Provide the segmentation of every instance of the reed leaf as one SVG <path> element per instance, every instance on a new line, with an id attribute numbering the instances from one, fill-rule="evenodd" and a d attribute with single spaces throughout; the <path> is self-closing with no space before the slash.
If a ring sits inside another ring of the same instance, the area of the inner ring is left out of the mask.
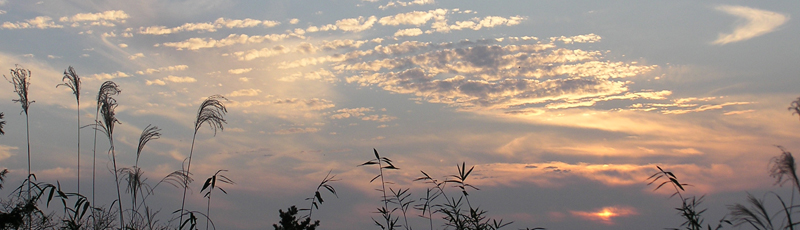
<path id="1" fill-rule="evenodd" d="M 215 187 L 227 195 L 227 192 L 222 188 L 216 185 L 217 181 L 224 183 L 231 184 L 235 184 L 235 182 L 221 173 L 229 170 L 224 170 L 219 170 L 213 175 L 206 180 L 201 190 L 201 193 L 208 188 L 208 190 L 204 196 L 208 199 L 207 202 L 207 210 L 206 215 L 207 219 L 206 228 L 208 230 L 210 218 L 210 208 L 211 196 Z"/>

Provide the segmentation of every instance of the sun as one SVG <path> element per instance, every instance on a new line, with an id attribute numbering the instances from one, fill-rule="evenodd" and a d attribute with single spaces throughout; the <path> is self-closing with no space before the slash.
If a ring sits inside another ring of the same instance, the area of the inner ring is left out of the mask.
<path id="1" fill-rule="evenodd" d="M 613 211 L 611 208 L 605 208 L 600 211 L 595 213 L 594 213 L 597 217 L 601 219 L 606 221 L 610 221 L 611 217 L 617 216 L 618 214 L 614 212 Z"/>

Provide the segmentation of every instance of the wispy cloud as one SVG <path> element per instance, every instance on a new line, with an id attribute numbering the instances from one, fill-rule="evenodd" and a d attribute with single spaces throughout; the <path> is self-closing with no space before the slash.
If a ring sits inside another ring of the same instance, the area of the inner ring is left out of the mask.
<path id="1" fill-rule="evenodd" d="M 229 68 L 228 73 L 233 74 L 237 74 L 235 75 L 247 73 L 253 70 L 253 68 L 240 68 L 238 69 L 230 69 Z"/>
<path id="2" fill-rule="evenodd" d="M 114 22 L 124 23 L 130 16 L 122 10 L 113 10 L 97 13 L 80 13 L 70 17 L 62 17 L 58 20 L 61 22 L 72 22 L 72 27 L 76 27 L 82 25 L 79 23 L 84 23 L 87 25 L 97 25 L 110 27 L 115 26 Z"/>
<path id="3" fill-rule="evenodd" d="M 422 34 L 423 33 L 421 29 L 417 28 L 410 28 L 408 29 L 402 29 L 398 31 L 394 34 L 395 37 L 410 36 L 417 36 Z"/>
<path id="4" fill-rule="evenodd" d="M 759 36 L 772 32 L 789 20 L 789 16 L 775 12 L 757 9 L 743 6 L 722 5 L 715 8 L 716 10 L 721 11 L 740 18 L 743 22 L 736 26 L 731 33 L 721 33 L 716 40 L 711 43 L 713 44 L 720 45 L 747 40 Z"/>
<path id="5" fill-rule="evenodd" d="M 155 68 L 157 69 L 149 68 L 148 68 L 142 71 L 137 71 L 136 73 L 140 75 L 144 75 L 146 74 L 148 75 L 156 73 L 165 72 L 179 71 L 188 69 L 188 65 L 173 65 L 175 66 L 170 66 Z"/>
<path id="6" fill-rule="evenodd" d="M 293 128 L 277 130 L 278 131 L 273 132 L 274 134 L 285 135 L 293 134 L 310 133 L 314 133 L 319 131 L 321 129 L 317 128 L 301 128 L 293 127 Z"/>
<path id="7" fill-rule="evenodd" d="M 434 4 L 436 0 L 415 0 L 413 1 L 391 1 L 385 5 L 379 6 L 379 9 L 384 9 L 384 10 L 390 7 L 402 7 L 416 5 L 421 5 Z"/>
<path id="8" fill-rule="evenodd" d="M 102 73 L 90 75 L 91 76 L 87 79 L 107 80 L 109 80 L 117 78 L 122 78 L 129 77 L 131 76 L 123 72 L 118 71 L 114 73 Z"/>
<path id="9" fill-rule="evenodd" d="M 293 36 L 292 35 L 286 34 L 279 34 L 257 35 L 251 36 L 244 34 L 231 34 L 225 38 L 217 40 L 212 38 L 192 38 L 179 42 L 169 42 L 161 44 L 166 47 L 173 47 L 179 50 L 187 49 L 190 50 L 196 50 L 205 48 L 224 47 L 239 44 L 247 44 L 260 43 L 266 41 L 279 41 Z"/>
<path id="10" fill-rule="evenodd" d="M 55 28 L 62 28 L 62 25 L 58 25 L 53 22 L 51 17 L 45 16 L 39 16 L 32 19 L 29 19 L 24 22 L 5 22 L 2 24 L 2 28 L 7 29 L 21 29 L 36 28 L 40 29 Z"/>
<path id="11" fill-rule="evenodd" d="M 340 30 L 354 32 L 359 32 L 371 28 L 377 20 L 376 16 L 365 17 L 361 16 L 357 18 L 353 18 L 343 19 L 336 21 L 336 25 Z"/>
<path id="12" fill-rule="evenodd" d="M 146 85 L 165 85 L 170 82 L 175 83 L 189 83 L 198 81 L 195 78 L 186 76 L 187 77 L 174 76 L 170 75 L 170 76 L 164 78 L 153 80 L 146 80 Z"/>
<path id="13" fill-rule="evenodd" d="M 187 31 L 191 31 L 214 32 L 222 28 L 242 28 L 255 27 L 261 25 L 265 27 L 273 27 L 279 25 L 280 22 L 268 20 L 259 20 L 247 18 L 245 19 L 233 19 L 219 18 L 213 22 L 193 23 L 186 23 L 180 26 L 170 28 L 163 26 L 159 26 L 139 27 L 139 34 L 163 35 Z"/>

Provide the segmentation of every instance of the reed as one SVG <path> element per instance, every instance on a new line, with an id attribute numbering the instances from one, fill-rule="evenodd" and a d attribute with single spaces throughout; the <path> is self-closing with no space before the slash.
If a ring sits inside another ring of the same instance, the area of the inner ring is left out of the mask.
<path id="1" fill-rule="evenodd" d="M 92 199 L 91 203 L 96 205 L 96 156 L 97 138 L 97 134 L 101 129 L 102 123 L 99 121 L 100 111 L 103 104 L 109 97 L 119 94 L 121 91 L 118 85 L 112 81 L 105 81 L 100 87 L 97 95 L 96 108 L 96 117 L 93 125 L 95 132 L 94 131 L 93 148 L 92 171 Z M 97 227 L 98 225 L 96 216 L 103 213 L 93 212 L 93 226 Z M 105 215 L 102 217 L 107 217 L 110 215 Z"/>
<path id="2" fill-rule="evenodd" d="M 107 136 L 110 146 L 108 152 L 112 157 L 112 161 L 117 194 L 117 200 L 119 211 L 120 224 L 124 226 L 124 216 L 120 188 L 119 171 L 117 166 L 113 133 L 116 124 L 121 124 L 115 114 L 115 110 L 118 105 L 116 100 L 112 96 L 107 96 L 102 99 L 100 110 L 102 121 L 98 121 L 98 125 L 103 133 Z"/>
<path id="3" fill-rule="evenodd" d="M 381 179 L 381 187 L 378 191 L 382 192 L 381 202 L 385 203 L 383 207 L 378 208 L 378 213 L 381 213 L 384 223 L 379 222 L 373 218 L 373 222 L 377 225 L 381 227 L 381 229 L 387 229 L 392 230 L 401 226 L 397 224 L 399 217 L 392 217 L 393 212 L 397 210 L 397 208 L 389 209 L 390 198 L 387 195 L 386 184 L 391 182 L 386 182 L 383 170 L 385 169 L 390 170 L 398 170 L 399 168 L 395 167 L 390 159 L 385 157 L 381 157 L 377 150 L 373 149 L 374 154 L 375 158 L 368 161 L 357 166 L 373 165 L 377 165 L 379 169 L 379 174 L 374 177 L 370 180 L 370 184 L 374 181 L 379 178 Z"/>
<path id="4" fill-rule="evenodd" d="M 227 101 L 227 99 L 220 95 L 212 95 L 203 101 L 199 107 L 194 125 L 194 130 L 188 163 L 186 169 L 186 175 L 191 175 L 190 170 L 195 142 L 197 133 L 202 126 L 202 125 L 207 123 L 214 131 L 214 135 L 216 135 L 217 129 L 222 130 L 224 129 L 223 125 L 226 121 L 223 116 L 228 112 L 222 101 Z M 185 208 L 186 193 L 188 186 L 188 184 L 184 186 L 183 195 L 180 212 L 179 223 L 184 223 L 183 219 Z M 181 224 L 181 229 L 182 227 L 184 224 Z"/>
<path id="5" fill-rule="evenodd" d="M 5 79 L 14 86 L 14 92 L 18 95 L 19 99 L 12 99 L 12 101 L 20 103 L 26 119 L 27 164 L 28 173 L 26 181 L 30 183 L 31 173 L 31 161 L 30 138 L 29 111 L 30 105 L 35 101 L 30 100 L 28 95 L 31 77 L 31 71 L 16 64 L 15 68 L 10 70 L 11 79 L 10 79 L 4 75 Z M 32 198 L 30 193 L 31 187 L 28 183 L 27 190 L 27 199 L 29 200 Z M 31 229 L 30 220 L 30 213 L 28 219 L 29 220 L 28 229 Z"/>
<path id="6" fill-rule="evenodd" d="M 81 163 L 80 158 L 80 127 L 81 129 L 80 120 L 80 91 L 81 81 L 79 75 L 77 74 L 72 66 L 69 66 L 67 70 L 64 71 L 64 75 L 61 81 L 67 81 L 64 83 L 56 85 L 56 88 L 63 85 L 71 89 L 76 99 L 77 107 L 77 131 L 76 135 L 77 139 L 77 191 L 80 195 L 80 168 L 81 170 L 80 163 Z"/>

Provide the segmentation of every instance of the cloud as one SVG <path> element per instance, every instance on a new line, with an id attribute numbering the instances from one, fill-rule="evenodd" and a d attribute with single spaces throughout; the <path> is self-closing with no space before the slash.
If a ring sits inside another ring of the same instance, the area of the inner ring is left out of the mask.
<path id="1" fill-rule="evenodd" d="M 240 101 L 231 101 L 226 105 L 232 108 L 246 108 L 254 106 L 268 106 L 266 105 L 277 106 L 288 107 L 288 110 L 305 111 L 317 111 L 332 108 L 336 106 L 330 101 L 325 99 L 315 98 L 308 99 L 288 98 L 284 99 L 262 100 Z"/>
<path id="2" fill-rule="evenodd" d="M 292 127 L 294 128 L 284 129 L 283 129 L 273 132 L 274 134 L 285 135 L 293 134 L 310 133 L 315 133 L 321 130 L 318 128 L 300 128 Z"/>
<path id="3" fill-rule="evenodd" d="M 152 81 L 148 80 L 145 81 L 146 85 L 165 85 L 169 82 L 176 83 L 189 83 L 198 81 L 194 78 L 190 77 L 184 77 L 176 76 L 168 75 L 170 76 L 164 78 L 158 79 Z"/>
<path id="4" fill-rule="evenodd" d="M 216 48 L 229 46 L 237 44 L 250 44 L 261 43 L 265 41 L 279 41 L 288 38 L 293 37 L 292 35 L 284 34 L 279 34 L 259 35 L 251 36 L 244 34 L 239 35 L 237 34 L 231 34 L 225 38 L 217 40 L 212 38 L 192 38 L 179 42 L 172 42 L 162 43 L 161 45 L 168 47 L 173 47 L 179 50 L 187 49 L 192 50 L 196 50 L 206 48 Z"/>
<path id="5" fill-rule="evenodd" d="M 425 24 L 429 21 L 436 18 L 443 19 L 445 14 L 449 11 L 445 9 L 435 9 L 437 10 L 423 11 L 414 11 L 405 13 L 401 13 L 391 16 L 382 17 L 378 22 L 382 25 L 389 25 L 393 26 L 402 25 L 412 25 L 419 26 Z"/>
<path id="6" fill-rule="evenodd" d="M 362 117 L 362 120 L 369 121 L 386 122 L 391 121 L 397 119 L 397 117 L 387 115 L 383 114 L 385 115 L 373 115 Z"/>
<path id="7" fill-rule="evenodd" d="M 46 16 L 39 16 L 32 19 L 29 19 L 24 22 L 17 22 L 13 23 L 9 22 L 5 22 L 1 25 L 5 29 L 23 29 L 36 28 L 40 29 L 55 28 L 61 28 L 64 26 L 55 24 L 50 17 Z"/>
<path id="8" fill-rule="evenodd" d="M 227 95 L 228 97 L 232 97 L 251 96 L 256 96 L 262 91 L 258 89 L 240 89 L 242 90 L 238 90 L 234 91 Z"/>
<path id="9" fill-rule="evenodd" d="M 564 43 L 564 44 L 583 43 L 593 43 L 601 41 L 601 37 L 593 33 L 589 33 L 591 34 L 572 36 L 568 37 L 564 36 L 556 37 L 552 37 L 550 38 L 551 42 L 560 41 Z"/>
<path id="10" fill-rule="evenodd" d="M 716 40 L 712 42 L 712 44 L 719 45 L 724 45 L 730 43 L 743 41 L 772 32 L 789 20 L 789 16 L 775 12 L 751 8 L 743 6 L 722 5 L 715 8 L 715 9 L 737 17 L 746 22 L 738 24 L 731 33 L 721 33 Z"/>
<path id="11" fill-rule="evenodd" d="M 479 30 L 483 28 L 490 28 L 500 26 L 511 26 L 520 24 L 524 17 L 518 16 L 513 16 L 508 18 L 497 16 L 488 16 L 481 19 L 479 18 L 474 18 L 470 20 L 466 21 L 458 21 L 451 25 L 447 25 L 445 21 L 440 21 L 439 23 L 435 23 L 432 27 L 435 31 L 445 33 L 449 32 L 453 30 L 461 30 L 466 29 Z"/>
<path id="12" fill-rule="evenodd" d="M 752 104 L 752 102 L 733 101 L 731 102 L 714 103 L 714 101 L 722 100 L 724 98 L 710 97 L 705 98 L 684 98 L 674 99 L 672 103 L 639 103 L 629 106 L 629 110 L 648 111 L 656 111 L 665 114 L 683 114 L 713 110 L 719 110 L 729 106 L 746 105 Z M 730 114 L 736 114 L 735 112 Z M 730 115 L 727 112 L 726 115 Z"/>
<path id="13" fill-rule="evenodd" d="M 137 71 L 136 73 L 140 75 L 148 75 L 156 73 L 165 72 L 181 71 L 184 70 L 188 69 L 188 65 L 173 65 L 175 66 L 160 67 L 156 69 L 150 68 L 145 69 L 147 70 L 141 71 Z"/>
<path id="14" fill-rule="evenodd" d="M 253 70 L 252 68 L 241 68 L 239 69 L 230 69 L 229 68 L 228 73 L 233 74 L 242 74 L 247 73 Z"/>
<path id="15" fill-rule="evenodd" d="M 279 25 L 281 22 L 266 20 L 265 21 L 247 18 L 242 20 L 238 19 L 228 19 L 220 17 L 213 22 L 193 23 L 186 23 L 180 26 L 170 28 L 163 26 L 159 26 L 139 27 L 139 34 L 163 35 L 187 31 L 191 31 L 214 32 L 222 28 L 247 28 L 262 25 L 266 27 L 273 27 Z"/>
<path id="16" fill-rule="evenodd" d="M 334 50 L 342 48 L 358 48 L 368 42 L 368 40 L 363 40 L 343 39 L 335 39 L 337 40 L 327 41 L 328 40 L 323 41 L 319 44 L 320 48 L 324 50 Z"/>
<path id="17" fill-rule="evenodd" d="M 282 45 L 278 45 L 271 48 L 255 49 L 244 51 L 238 51 L 233 53 L 234 56 L 238 57 L 238 60 L 248 61 L 253 60 L 259 58 L 263 58 L 289 53 L 291 50 Z"/>
<path id="18" fill-rule="evenodd" d="M 371 16 L 367 18 L 361 16 L 357 17 L 359 18 L 354 18 L 342 19 L 335 22 L 336 26 L 341 30 L 351 32 L 359 32 L 371 28 L 377 20 L 376 16 Z"/>
<path id="19" fill-rule="evenodd" d="M 402 29 L 397 31 L 394 35 L 395 37 L 410 36 L 417 36 L 422 34 L 423 33 L 421 29 L 417 28 L 410 28 L 408 29 Z"/>
<path id="20" fill-rule="evenodd" d="M 2 145 L 0 145 L 0 161 L 3 161 L 7 159 L 13 155 L 15 155 L 11 153 L 11 150 L 15 150 L 19 149 L 18 147 Z"/>
<path id="21" fill-rule="evenodd" d="M 62 17 L 58 20 L 61 22 L 73 22 L 72 27 L 76 27 L 82 25 L 79 23 L 84 23 L 84 25 L 97 25 L 110 27 L 115 26 L 114 22 L 126 23 L 124 21 L 130 17 L 128 14 L 121 10 L 113 10 L 97 13 L 80 13 L 70 17 Z"/>
<path id="22" fill-rule="evenodd" d="M 122 78 L 129 77 L 131 76 L 123 72 L 118 71 L 114 73 L 104 73 L 94 74 L 89 76 L 89 79 L 104 80 L 109 80 L 117 78 Z"/>
<path id="23" fill-rule="evenodd" d="M 384 47 L 375 47 L 376 51 L 396 53 L 394 57 L 358 63 L 337 65 L 333 69 L 358 73 L 346 78 L 347 83 L 356 83 L 362 86 L 376 86 L 391 92 L 416 95 L 429 102 L 450 104 L 464 109 L 491 110 L 503 110 L 512 108 L 550 105 L 551 109 L 588 106 L 600 101 L 629 99 L 663 99 L 672 92 L 662 91 L 627 92 L 630 81 L 617 79 L 633 77 L 653 70 L 656 66 L 643 66 L 632 63 L 601 61 L 601 52 L 556 48 L 551 44 L 517 45 L 486 45 L 482 42 L 464 43 L 464 48 L 438 48 L 451 47 L 455 44 L 436 45 L 405 43 L 410 49 L 391 51 L 382 51 Z M 410 56 L 401 56 L 403 52 L 421 49 L 435 49 L 430 52 L 425 52 Z"/>
<path id="24" fill-rule="evenodd" d="M 387 5 L 379 6 L 379 9 L 384 9 L 384 10 L 390 7 L 402 7 L 416 5 L 421 5 L 434 4 L 436 0 L 416 0 L 407 2 L 399 1 L 391 1 L 386 4 Z"/>
<path id="25" fill-rule="evenodd" d="M 299 23 L 299 19 L 295 18 L 293 18 L 289 20 L 289 23 L 294 25 L 295 24 Z"/>
<path id="26" fill-rule="evenodd" d="M 145 57 L 146 56 L 142 53 L 135 53 L 137 54 L 130 55 L 128 58 L 131 60 L 135 60 L 139 58 Z"/>
<path id="27" fill-rule="evenodd" d="M 333 115 L 330 116 L 331 119 L 342 119 L 352 117 L 360 117 L 365 115 L 365 112 L 370 112 L 374 110 L 371 108 L 361 107 L 359 108 L 348 108 L 336 110 Z"/>
<path id="28" fill-rule="evenodd" d="M 302 78 L 308 80 L 318 80 L 330 83 L 338 82 L 339 80 L 334 73 L 325 69 L 319 69 L 319 70 L 306 73 L 298 72 L 287 77 L 282 77 L 278 79 L 279 81 L 292 82 L 298 79 Z"/>

